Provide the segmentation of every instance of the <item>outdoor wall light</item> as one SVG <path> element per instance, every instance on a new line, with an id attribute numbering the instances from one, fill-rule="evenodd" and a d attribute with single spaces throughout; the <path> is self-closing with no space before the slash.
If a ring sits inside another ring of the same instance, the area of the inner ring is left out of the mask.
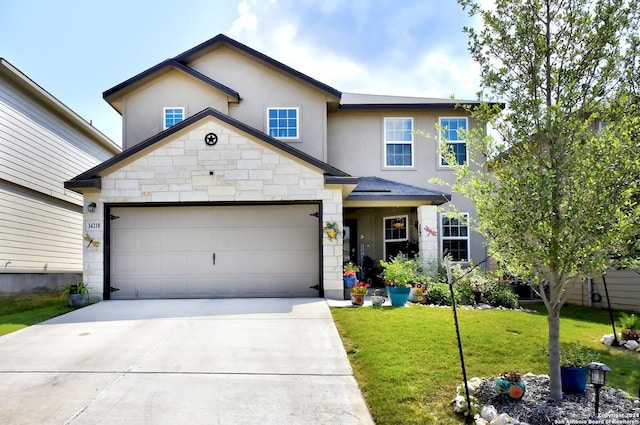
<path id="1" fill-rule="evenodd" d="M 92 213 L 96 211 L 96 208 L 97 206 L 95 202 L 90 202 L 92 203 L 88 204 L 87 209 L 88 212 Z"/>
<path id="2" fill-rule="evenodd" d="M 597 417 L 599 410 L 599 395 L 601 387 L 604 386 L 606 378 L 606 373 L 612 370 L 605 364 L 597 362 L 593 362 L 588 365 L 591 383 L 594 385 L 596 393 L 595 402 L 595 416 Z"/>

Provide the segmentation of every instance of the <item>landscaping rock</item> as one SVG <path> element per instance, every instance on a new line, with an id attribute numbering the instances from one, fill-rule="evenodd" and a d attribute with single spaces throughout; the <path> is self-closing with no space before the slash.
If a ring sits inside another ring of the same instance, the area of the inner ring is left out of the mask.
<path id="1" fill-rule="evenodd" d="M 493 405 L 487 405 L 489 406 L 484 406 L 481 411 L 480 416 L 485 420 L 489 422 L 490 422 L 498 416 L 498 412 L 497 411 Z"/>
<path id="2" fill-rule="evenodd" d="M 629 340 L 624 345 L 627 349 L 635 351 L 639 348 L 640 348 L 640 343 L 637 342 L 639 341 Z"/>
<path id="3" fill-rule="evenodd" d="M 622 339 L 618 338 L 618 342 L 620 347 L 633 351 L 640 352 L 640 342 L 632 340 L 627 341 Z M 601 342 L 607 346 L 611 346 L 615 339 L 613 334 L 606 334 L 601 338 Z"/>
<path id="4" fill-rule="evenodd" d="M 492 425 L 507 425 L 511 423 L 511 419 L 509 415 L 505 413 L 502 413 L 495 418 L 489 423 Z"/>
<path id="5" fill-rule="evenodd" d="M 608 346 L 611 346 L 613 343 L 615 339 L 614 335 L 612 334 L 607 334 L 602 337 L 601 340 L 602 343 Z"/>
<path id="6" fill-rule="evenodd" d="M 506 413 L 511 419 L 503 424 L 515 424 L 519 420 L 520 425 L 530 424 L 541 425 L 548 425 L 564 423 L 586 423 L 593 415 L 595 396 L 594 386 L 588 385 L 584 394 L 565 394 L 562 401 L 554 401 L 549 399 L 549 375 L 534 375 L 528 373 L 522 377 L 526 385 L 527 391 L 520 401 L 502 399 L 495 393 L 495 379 L 487 379 L 479 386 L 474 395 L 477 403 L 481 406 L 493 406 L 499 414 L 494 420 Z M 628 394 L 623 391 L 604 387 L 600 393 L 600 417 L 624 419 L 631 420 L 627 423 L 638 423 L 638 416 L 630 416 L 640 412 L 640 401 L 632 400 Z M 484 420 L 481 416 L 477 418 Z"/>

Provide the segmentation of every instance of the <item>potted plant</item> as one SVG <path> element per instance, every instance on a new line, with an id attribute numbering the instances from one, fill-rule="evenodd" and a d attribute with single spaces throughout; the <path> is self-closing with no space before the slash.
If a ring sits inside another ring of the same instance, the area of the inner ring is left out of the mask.
<path id="1" fill-rule="evenodd" d="M 584 393 L 586 387 L 589 370 L 587 365 L 592 362 L 598 361 L 599 355 L 594 351 L 587 348 L 583 347 L 577 343 L 571 344 L 563 344 L 561 347 L 560 357 L 561 375 L 562 389 L 564 393 Z"/>
<path id="2" fill-rule="evenodd" d="M 343 270 L 343 277 L 345 284 L 345 288 L 349 288 L 353 287 L 357 280 L 356 274 L 360 271 L 360 267 L 350 261 L 344 265 Z"/>
<path id="3" fill-rule="evenodd" d="M 525 395 L 526 386 L 519 373 L 517 372 L 507 372 L 496 380 L 496 393 L 502 398 L 517 400 L 521 399 Z"/>
<path id="4" fill-rule="evenodd" d="M 69 306 L 76 307 L 86 306 L 89 302 L 89 296 L 88 287 L 86 283 L 79 281 L 80 282 L 66 284 L 64 288 L 63 294 L 68 296 Z"/>
<path id="5" fill-rule="evenodd" d="M 362 306 L 364 301 L 364 296 L 368 294 L 368 289 L 370 285 L 363 282 L 357 282 L 351 290 L 351 301 L 353 305 Z"/>
<path id="6" fill-rule="evenodd" d="M 382 276 L 385 282 L 392 306 L 404 306 L 408 300 L 411 289 L 411 283 L 416 279 L 417 265 L 415 260 L 411 260 L 401 253 L 387 262 L 381 260 L 380 264 L 383 269 Z"/>
<path id="7" fill-rule="evenodd" d="M 415 299 L 416 302 L 422 304 L 427 304 L 427 300 L 426 289 L 425 285 L 419 283 L 418 285 L 417 283 L 413 289 L 413 292 Z"/>
<path id="8" fill-rule="evenodd" d="M 623 340 L 633 340 L 637 341 L 640 340 L 640 316 L 637 316 L 634 314 L 623 313 L 620 317 L 618 321 L 621 328 L 621 336 Z"/>
<path id="9" fill-rule="evenodd" d="M 385 303 L 385 297 L 381 295 L 381 289 L 375 289 L 374 292 L 371 297 L 371 301 L 373 306 L 378 307 Z"/>

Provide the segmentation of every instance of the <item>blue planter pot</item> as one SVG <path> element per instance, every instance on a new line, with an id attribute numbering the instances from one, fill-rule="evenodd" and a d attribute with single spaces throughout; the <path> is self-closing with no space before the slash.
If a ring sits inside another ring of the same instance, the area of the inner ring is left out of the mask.
<path id="1" fill-rule="evenodd" d="M 410 294 L 411 288 L 409 287 L 403 287 L 387 286 L 386 289 L 390 299 L 392 306 L 405 306 Z"/>
<path id="2" fill-rule="evenodd" d="M 352 288 L 355 284 L 357 280 L 357 278 L 355 277 L 346 277 L 342 279 L 344 279 L 344 283 L 346 288 Z"/>
<path id="3" fill-rule="evenodd" d="M 561 367 L 561 372 L 562 392 L 567 393 L 580 394 L 585 392 L 588 377 L 589 369 L 585 367 Z"/>

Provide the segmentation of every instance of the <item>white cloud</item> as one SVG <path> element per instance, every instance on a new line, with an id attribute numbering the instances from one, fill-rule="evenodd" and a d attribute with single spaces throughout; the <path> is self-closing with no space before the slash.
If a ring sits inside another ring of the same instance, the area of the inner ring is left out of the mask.
<path id="1" fill-rule="evenodd" d="M 347 3 L 334 0 L 320 2 L 303 0 L 243 0 L 238 7 L 239 16 L 226 34 L 281 62 L 341 91 L 380 94 L 439 97 L 476 98 L 478 69 L 466 50 L 466 37 L 461 33 L 466 15 L 457 4 L 446 6 L 423 0 L 408 1 L 401 7 L 392 1 L 359 0 Z"/>

